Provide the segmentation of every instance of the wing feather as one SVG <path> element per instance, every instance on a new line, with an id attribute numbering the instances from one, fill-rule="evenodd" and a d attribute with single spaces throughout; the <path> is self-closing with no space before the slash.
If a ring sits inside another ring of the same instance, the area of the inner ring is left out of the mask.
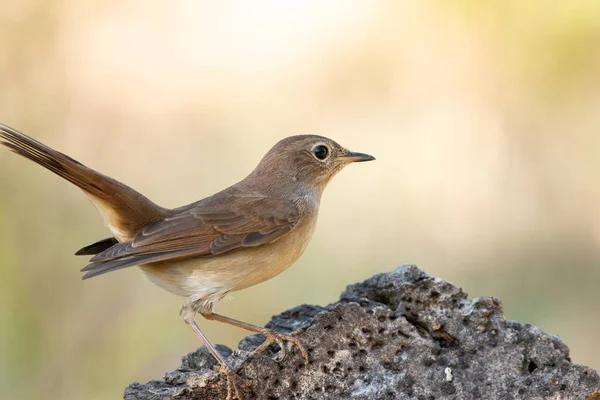
<path id="1" fill-rule="evenodd" d="M 85 279 L 117 269 L 154 262 L 186 257 L 210 257 L 249 247 L 261 246 L 273 242 L 293 229 L 299 219 L 299 212 L 294 202 L 255 196 L 249 198 L 234 196 L 224 201 L 208 206 L 200 202 L 186 210 L 146 226 L 129 242 L 119 243 L 97 254 L 91 259 L 91 263 L 82 270 L 86 272 Z M 225 203 L 229 203 L 229 208 L 225 209 Z"/>

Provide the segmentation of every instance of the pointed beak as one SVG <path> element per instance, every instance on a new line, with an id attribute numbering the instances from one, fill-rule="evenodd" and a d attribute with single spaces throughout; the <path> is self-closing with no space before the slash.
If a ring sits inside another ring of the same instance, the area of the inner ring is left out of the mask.
<path id="1" fill-rule="evenodd" d="M 349 153 L 342 157 L 345 161 L 350 162 L 362 162 L 375 160 L 375 157 L 372 156 L 364 153 L 353 152 L 349 152 Z"/>

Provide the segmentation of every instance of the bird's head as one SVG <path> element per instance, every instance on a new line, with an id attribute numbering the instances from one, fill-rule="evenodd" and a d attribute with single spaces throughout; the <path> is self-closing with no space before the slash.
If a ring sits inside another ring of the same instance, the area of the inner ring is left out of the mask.
<path id="1" fill-rule="evenodd" d="M 271 148 L 263 158 L 251 175 L 262 186 L 275 190 L 279 187 L 292 185 L 301 189 L 321 192 L 332 178 L 347 165 L 351 163 L 375 160 L 373 156 L 367 154 L 350 151 L 329 138 L 316 135 L 299 135 L 286 138 L 280 141 Z"/>

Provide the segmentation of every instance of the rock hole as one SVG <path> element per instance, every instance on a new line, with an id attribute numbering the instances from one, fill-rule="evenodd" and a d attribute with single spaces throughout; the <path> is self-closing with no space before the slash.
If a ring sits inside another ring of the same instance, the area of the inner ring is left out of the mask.
<path id="1" fill-rule="evenodd" d="M 397 334 L 406 338 L 409 338 L 409 335 L 405 334 L 402 330 L 397 330 L 396 332 Z"/>
<path id="2" fill-rule="evenodd" d="M 423 364 L 427 367 L 431 367 L 435 362 L 437 360 L 433 359 L 435 358 L 429 357 L 423 360 Z"/>
<path id="3" fill-rule="evenodd" d="M 330 324 L 329 324 L 325 326 L 324 327 L 325 330 L 329 330 L 333 329 L 333 326 Z"/>
<path id="4" fill-rule="evenodd" d="M 384 322 L 386 319 L 386 317 L 384 316 L 380 316 L 377 318 L 379 322 Z"/>
<path id="5" fill-rule="evenodd" d="M 538 367 L 533 361 L 530 361 L 528 365 L 528 369 L 529 373 L 533 373 Z"/>
<path id="6" fill-rule="evenodd" d="M 371 347 L 372 351 L 373 350 L 379 349 L 383 347 L 383 342 L 379 341 L 375 341 Z"/>
<path id="7" fill-rule="evenodd" d="M 334 354 L 335 356 L 335 351 L 331 350 L 329 350 L 328 349 L 327 354 L 330 358 L 333 358 Z"/>

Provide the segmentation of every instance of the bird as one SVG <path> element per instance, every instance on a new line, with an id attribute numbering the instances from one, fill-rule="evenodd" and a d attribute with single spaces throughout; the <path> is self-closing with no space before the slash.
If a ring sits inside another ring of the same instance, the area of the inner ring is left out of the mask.
<path id="1" fill-rule="evenodd" d="M 290 136 L 279 141 L 267 152 L 252 172 L 239 182 L 213 195 L 193 203 L 172 209 L 161 207 L 130 187 L 88 167 L 68 156 L 0 122 L 0 143 L 13 152 L 42 166 L 80 188 L 100 213 L 112 236 L 84 247 L 74 254 L 90 257 L 89 264 L 82 269 L 84 280 L 129 267 L 138 266 L 149 281 L 172 293 L 186 298 L 179 311 L 181 318 L 193 330 L 220 365 L 219 371 L 227 377 L 227 398 L 241 398 L 235 373 L 200 329 L 195 320 L 196 315 L 235 326 L 265 336 L 265 341 L 254 352 L 261 353 L 272 343 L 277 343 L 281 349 L 279 359 L 285 357 L 284 341 L 295 344 L 308 364 L 308 354 L 296 337 L 299 332 L 283 334 L 213 312 L 215 304 L 233 292 L 258 284 L 274 277 L 290 267 L 304 252 L 315 230 L 321 197 L 326 186 L 335 175 L 351 163 L 375 160 L 373 156 L 348 150 L 329 138 L 313 134 Z"/>

